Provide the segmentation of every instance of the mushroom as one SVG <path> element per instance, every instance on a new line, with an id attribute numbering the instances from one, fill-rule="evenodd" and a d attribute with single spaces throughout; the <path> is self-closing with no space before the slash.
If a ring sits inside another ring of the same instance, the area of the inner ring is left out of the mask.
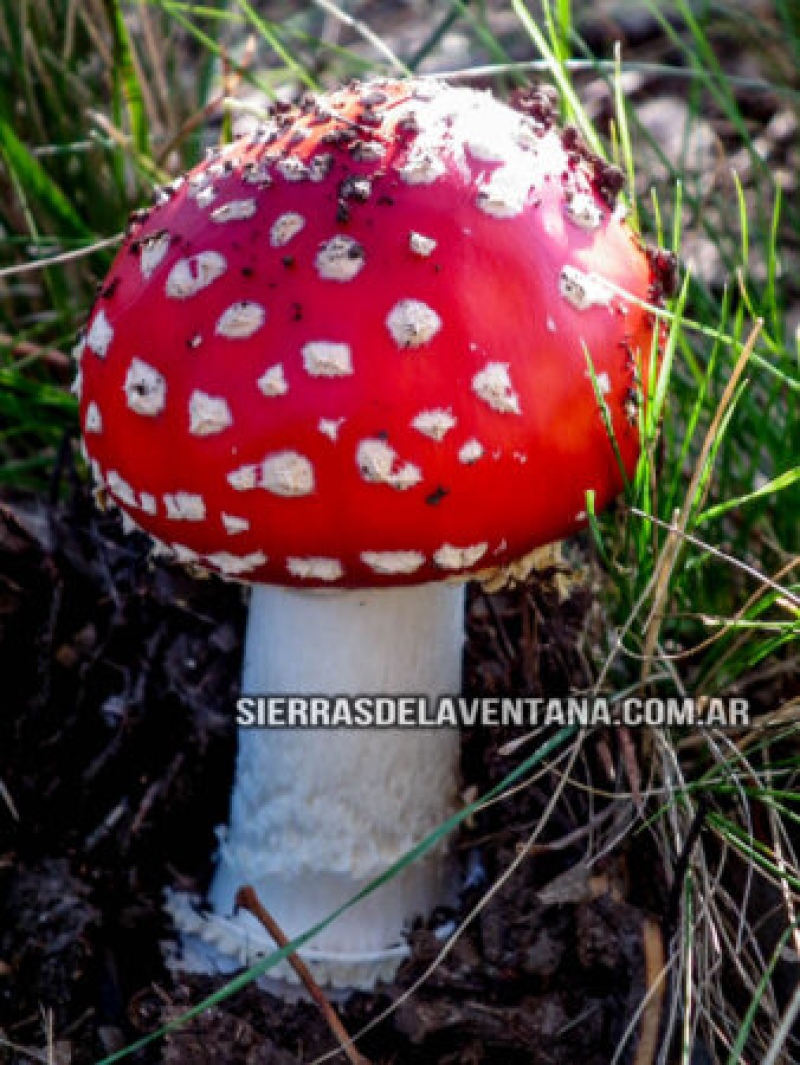
<path id="1" fill-rule="evenodd" d="M 92 313 L 80 356 L 84 445 L 104 495 L 181 560 L 252 585 L 242 687 L 253 694 L 453 693 L 460 683 L 464 581 L 512 570 L 536 547 L 582 528 L 587 491 L 604 507 L 624 483 L 617 455 L 631 471 L 639 450 L 635 399 L 657 327 L 642 302 L 661 298 L 670 264 L 645 248 L 615 204 L 620 175 L 585 148 L 575 131 L 555 128 L 549 93 L 529 93 L 515 110 L 480 92 L 424 81 L 378 80 L 279 109 L 265 126 L 221 149 L 158 195 L 155 208 L 137 213 Z M 201 914 L 176 895 L 171 906 L 178 924 L 220 960 L 243 965 L 273 945 L 249 914 L 233 914 L 236 890 L 249 882 L 290 937 L 302 932 L 348 900 L 456 808 L 458 745 L 454 731 L 330 731 L 242 729 L 229 827 L 222 833 L 209 913 Z M 302 951 L 322 983 L 361 988 L 391 976 L 404 952 L 402 930 L 448 895 L 448 863 L 440 847 L 337 919 Z"/>

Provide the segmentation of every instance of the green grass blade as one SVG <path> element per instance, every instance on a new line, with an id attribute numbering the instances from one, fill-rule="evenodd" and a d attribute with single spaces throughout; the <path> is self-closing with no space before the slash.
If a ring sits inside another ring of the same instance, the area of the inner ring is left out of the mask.
<path id="1" fill-rule="evenodd" d="M 275 53 L 283 62 L 288 70 L 303 84 L 312 91 L 319 88 L 317 81 L 305 68 L 302 62 L 298 60 L 282 42 L 274 24 L 265 19 L 256 11 L 248 0 L 236 0 L 245 18 L 257 32 L 269 45 Z"/>
<path id="2" fill-rule="evenodd" d="M 595 153 L 605 158 L 601 141 L 592 124 L 588 119 L 568 76 L 563 64 L 554 53 L 546 38 L 521 0 L 512 0 L 513 9 L 544 60 L 563 99 L 570 117 L 576 124 L 586 142 Z"/>
<path id="3" fill-rule="evenodd" d="M 143 103 L 143 95 L 136 69 L 132 46 L 126 23 L 118 0 L 104 0 L 104 5 L 112 32 L 115 60 L 113 68 L 114 87 L 115 95 L 121 95 L 125 102 L 128 115 L 133 143 L 138 153 L 145 156 L 150 155 L 148 118 Z"/>
<path id="4" fill-rule="evenodd" d="M 800 467 L 796 467 L 771 480 L 754 491 L 711 507 L 706 510 L 696 518 L 696 523 L 699 525 L 713 520 L 734 509 L 738 509 L 754 501 L 784 490 L 800 482 Z"/>
<path id="5" fill-rule="evenodd" d="M 92 235 L 80 216 L 74 209 L 68 197 L 51 178 L 33 153 L 21 142 L 5 117 L 0 114 L 0 154 L 6 166 L 26 192 L 30 200 L 42 206 L 70 237 L 91 238 Z"/>

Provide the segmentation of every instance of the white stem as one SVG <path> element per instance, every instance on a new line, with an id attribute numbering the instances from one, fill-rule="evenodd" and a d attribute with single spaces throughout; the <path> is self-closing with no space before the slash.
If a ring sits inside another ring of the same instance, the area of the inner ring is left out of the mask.
<path id="1" fill-rule="evenodd" d="M 210 918 L 216 947 L 245 961 L 274 948 L 268 936 L 247 912 L 231 917 L 237 888 L 249 883 L 289 937 L 303 932 L 353 896 L 454 811 L 457 791 L 458 735 L 453 729 L 251 729 L 240 729 L 236 784 L 232 798 L 230 827 L 221 839 L 220 860 L 209 898 L 217 918 Z M 257 586 L 252 592 L 243 677 L 244 694 L 423 695 L 431 699 L 460 690 L 463 633 L 463 585 L 433 584 L 400 589 L 312 592 Z M 301 952 L 322 984 L 368 988 L 379 978 L 391 978 L 405 951 L 402 934 L 411 921 L 447 899 L 447 860 L 441 849 L 415 863 L 340 917 Z"/>

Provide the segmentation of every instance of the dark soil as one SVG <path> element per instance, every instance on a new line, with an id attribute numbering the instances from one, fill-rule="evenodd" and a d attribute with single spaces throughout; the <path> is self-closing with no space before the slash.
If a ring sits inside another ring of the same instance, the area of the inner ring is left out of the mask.
<path id="1" fill-rule="evenodd" d="M 144 537 L 123 535 L 117 518 L 97 512 L 85 488 L 74 484 L 69 504 L 15 501 L 0 508 L 0 1031 L 18 1050 L 0 1044 L 0 1063 L 33 1061 L 54 1032 L 53 1061 L 87 1065 L 175 1018 L 222 984 L 222 980 L 171 977 L 159 946 L 171 934 L 160 903 L 165 885 L 202 890 L 210 874 L 214 827 L 226 819 L 235 745 L 231 708 L 237 693 L 244 615 L 242 591 L 215 579 L 202 580 L 150 560 Z M 358 1044 L 374 1063 L 606 1063 L 645 992 L 641 929 L 646 914 L 664 914 L 667 900 L 658 863 L 642 842 L 635 852 L 614 851 L 602 866 L 583 869 L 590 807 L 576 794 L 552 816 L 541 848 L 495 894 L 423 987 Z M 467 692 L 554 693 L 585 682 L 576 637 L 586 621 L 588 594 L 580 590 L 562 603 L 550 572 L 523 589 L 491 597 L 473 592 L 467 655 Z M 311 1004 L 288 1006 L 252 985 L 136 1055 L 134 1062 L 198 1063 L 214 1060 L 261 1065 L 309 1061 L 336 1045 L 329 1029 Z M 526 842 L 557 782 L 550 773 L 473 819 L 456 840 L 463 886 L 459 911 L 437 917 L 462 919 Z M 440 947 L 431 930 L 413 933 L 413 955 L 394 984 L 377 995 L 356 995 L 342 1012 L 351 1033 L 382 1011 L 425 970 Z M 510 734 L 474 731 L 463 740 L 463 786 L 482 791 L 508 773 L 520 756 L 500 753 Z M 605 739 L 602 753 L 588 745 L 584 770 L 606 781 L 613 740 Z"/>

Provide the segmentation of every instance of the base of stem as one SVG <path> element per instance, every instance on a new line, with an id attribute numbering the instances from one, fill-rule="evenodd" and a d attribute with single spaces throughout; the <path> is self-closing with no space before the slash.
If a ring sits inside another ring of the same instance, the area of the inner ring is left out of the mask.
<path id="1" fill-rule="evenodd" d="M 276 949 L 271 937 L 251 913 L 234 908 L 238 889 L 249 885 L 289 940 L 304 934 L 341 909 L 340 914 L 298 951 L 320 986 L 370 990 L 379 980 L 390 980 L 408 951 L 404 937 L 414 919 L 428 916 L 437 904 L 449 901 L 450 866 L 444 841 L 398 870 L 358 902 L 350 902 L 452 814 L 457 804 L 459 741 L 455 729 L 242 728 L 229 828 L 221 831 L 217 869 L 209 893 L 210 914 L 199 910 L 186 895 L 171 894 L 168 907 L 174 922 L 206 970 L 250 966 Z M 365 590 L 320 594 L 257 586 L 252 593 L 242 688 L 245 694 L 425 695 L 430 699 L 459 690 L 463 639 L 463 587 L 443 584 L 375 591 Z M 297 983 L 292 966 L 282 961 L 269 975 Z"/>
<path id="2" fill-rule="evenodd" d="M 224 917 L 203 909 L 198 898 L 180 892 L 168 891 L 164 906 L 180 936 L 180 945 L 169 960 L 170 966 L 180 971 L 208 975 L 213 974 L 228 975 L 253 965 L 272 954 L 278 947 L 254 916 L 242 910 L 234 917 Z M 320 986 L 340 991 L 373 990 L 378 983 L 391 981 L 410 951 L 406 942 L 378 950 L 347 953 L 316 948 L 311 943 L 297 951 Z M 299 989 L 300 980 L 288 961 L 282 960 L 268 970 L 262 980 L 268 989 L 287 998 L 286 984 Z"/>

